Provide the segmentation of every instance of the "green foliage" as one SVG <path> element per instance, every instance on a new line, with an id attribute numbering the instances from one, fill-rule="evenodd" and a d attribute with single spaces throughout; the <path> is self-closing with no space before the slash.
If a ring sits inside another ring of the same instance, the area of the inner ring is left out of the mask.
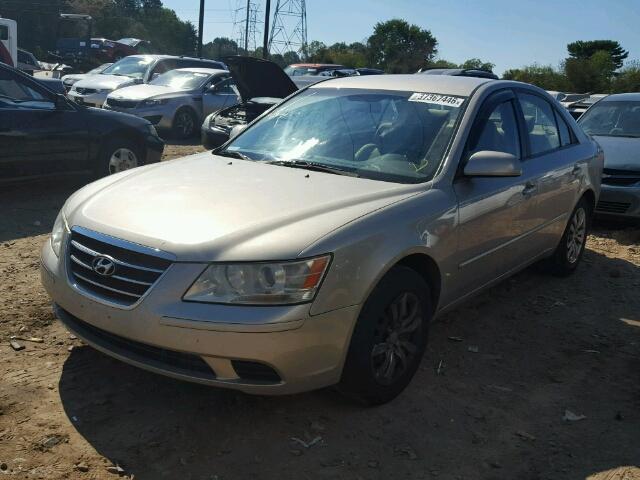
<path id="1" fill-rule="evenodd" d="M 598 51 L 588 58 L 567 58 L 564 68 L 566 76 L 573 90 L 579 92 L 591 92 L 596 93 L 609 91 L 611 84 L 611 80 L 615 69 L 613 60 L 607 51 Z"/>
<path id="2" fill-rule="evenodd" d="M 367 66 L 367 46 L 360 42 L 356 42 L 349 44 L 342 42 L 336 43 L 328 47 L 322 42 L 314 41 L 309 44 L 307 49 L 308 55 L 308 61 L 318 63 L 333 63 L 342 65 L 353 68 L 363 67 Z"/>
<path id="3" fill-rule="evenodd" d="M 512 80 L 528 83 L 535 85 L 546 90 L 567 91 L 571 89 L 567 78 L 564 73 L 556 70 L 551 66 L 545 66 L 535 64 L 523 67 L 519 69 L 513 69 L 506 71 L 503 75 L 503 79 Z"/>
<path id="4" fill-rule="evenodd" d="M 239 47 L 236 41 L 225 37 L 216 37 L 210 42 L 203 45 L 203 57 L 218 59 L 227 56 L 235 55 L 239 53 Z"/>
<path id="5" fill-rule="evenodd" d="M 470 58 L 460 65 L 460 68 L 467 69 L 472 69 L 481 70 L 485 71 L 492 72 L 495 67 L 494 63 L 487 62 L 483 62 L 480 58 Z"/>
<path id="6" fill-rule="evenodd" d="M 367 42 L 368 58 L 370 65 L 381 68 L 390 73 L 414 73 L 427 62 L 432 60 L 437 52 L 437 41 L 430 31 L 423 29 L 416 25 L 411 25 L 406 20 L 394 19 L 384 22 L 380 22 L 375 25 L 373 34 L 369 38 Z"/>
<path id="7" fill-rule="evenodd" d="M 623 70 L 616 75 L 612 81 L 611 92 L 613 93 L 636 92 L 640 92 L 640 62 L 632 62 L 623 69 Z"/>
<path id="8" fill-rule="evenodd" d="M 629 52 L 623 49 L 619 42 L 612 40 L 595 40 L 591 41 L 577 41 L 567 45 L 567 49 L 571 58 L 585 60 L 591 59 L 597 52 L 602 51 L 607 52 L 610 56 L 613 63 L 613 67 L 612 71 L 619 69 L 623 66 L 625 60 L 628 58 Z"/>

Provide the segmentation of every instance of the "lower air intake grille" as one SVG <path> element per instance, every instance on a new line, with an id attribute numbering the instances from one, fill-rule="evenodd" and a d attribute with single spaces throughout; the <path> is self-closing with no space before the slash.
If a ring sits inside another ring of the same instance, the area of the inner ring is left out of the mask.
<path id="1" fill-rule="evenodd" d="M 631 204 L 628 202 L 622 202 L 602 201 L 602 200 L 597 203 L 596 210 L 597 211 L 608 213 L 625 214 L 629 208 Z"/>
<path id="2" fill-rule="evenodd" d="M 168 254 L 74 226 L 69 242 L 68 255 L 68 267 L 72 282 L 83 291 L 92 295 L 123 306 L 129 306 L 137 302 L 151 287 L 171 264 Z"/>
<path id="3" fill-rule="evenodd" d="M 69 328 L 88 341 L 111 352 L 142 363 L 172 372 L 208 379 L 215 379 L 216 375 L 209 365 L 199 356 L 175 351 L 153 346 L 127 339 L 101 329 L 82 321 L 56 306 L 58 316 Z"/>
<path id="4" fill-rule="evenodd" d="M 234 369 L 239 377 L 244 380 L 248 380 L 254 382 L 273 383 L 277 383 L 281 382 L 281 378 L 276 371 L 267 365 L 261 363 L 248 361 L 232 360 L 231 362 Z"/>

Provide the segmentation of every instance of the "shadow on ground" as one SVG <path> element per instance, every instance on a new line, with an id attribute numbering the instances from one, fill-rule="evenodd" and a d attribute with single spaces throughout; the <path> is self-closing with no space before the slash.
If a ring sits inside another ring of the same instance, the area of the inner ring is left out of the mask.
<path id="1" fill-rule="evenodd" d="M 328 390 L 289 397 L 259 397 L 178 382 L 125 365 L 86 347 L 74 349 L 64 366 L 59 387 L 63 407 L 77 430 L 101 455 L 122 466 L 138 480 L 166 478 L 196 479 L 273 478 L 423 478 L 466 479 L 580 479 L 625 465 L 637 465 L 640 422 L 638 375 L 640 368 L 640 268 L 631 263 L 588 251 L 577 274 L 567 279 L 553 278 L 528 270 L 481 295 L 434 324 L 427 356 L 409 389 L 391 404 L 373 409 L 361 409 Z M 306 450 L 291 437 L 308 441 L 320 436 L 322 440 Z M 563 420 L 566 409 L 587 418 L 573 422 Z"/>

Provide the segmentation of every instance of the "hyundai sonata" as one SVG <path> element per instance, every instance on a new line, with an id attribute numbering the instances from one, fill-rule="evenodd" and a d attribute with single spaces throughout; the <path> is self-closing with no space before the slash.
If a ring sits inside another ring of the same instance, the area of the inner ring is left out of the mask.
<path id="1" fill-rule="evenodd" d="M 42 281 L 53 299 L 56 314 L 69 329 L 97 349 L 129 363 L 176 378 L 263 394 L 292 393 L 333 385 L 369 405 L 390 401 L 408 385 L 424 354 L 430 320 L 438 314 L 534 262 L 543 260 L 551 271 L 562 276 L 574 272 L 584 252 L 591 215 L 599 194 L 603 156 L 598 147 L 544 91 L 525 84 L 479 78 L 420 75 L 349 76 L 305 88 L 251 123 L 248 128 L 218 150 L 128 171 L 96 182 L 76 192 L 64 205 L 42 254 Z"/>

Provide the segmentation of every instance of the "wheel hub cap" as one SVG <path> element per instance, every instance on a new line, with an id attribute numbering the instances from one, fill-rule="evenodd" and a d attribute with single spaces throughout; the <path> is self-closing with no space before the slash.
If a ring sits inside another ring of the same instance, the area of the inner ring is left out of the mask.
<path id="1" fill-rule="evenodd" d="M 578 259 L 585 243 L 586 231 L 586 213 L 584 209 L 580 208 L 575 213 L 570 223 L 567 238 L 567 259 L 569 263 L 575 263 Z"/>
<path id="2" fill-rule="evenodd" d="M 131 150 L 127 148 L 120 148 L 115 151 L 112 155 L 109 162 L 109 171 L 111 174 L 116 173 L 134 168 L 138 166 L 138 162 L 135 153 Z"/>

